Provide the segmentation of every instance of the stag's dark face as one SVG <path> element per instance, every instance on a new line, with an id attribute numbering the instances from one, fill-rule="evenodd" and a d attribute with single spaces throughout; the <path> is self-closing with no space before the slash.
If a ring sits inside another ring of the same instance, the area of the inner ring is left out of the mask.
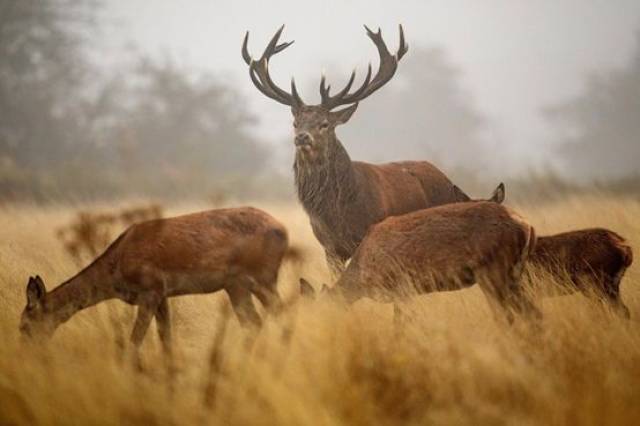
<path id="1" fill-rule="evenodd" d="M 335 142 L 336 137 L 335 133 L 335 129 L 338 125 L 346 123 L 357 108 L 357 103 L 339 111 L 330 111 L 321 106 L 304 106 L 291 110 L 294 117 L 293 128 L 294 126 L 294 142 L 296 149 L 296 156 L 304 162 L 315 163 L 322 161 L 326 156 L 331 144 Z"/>

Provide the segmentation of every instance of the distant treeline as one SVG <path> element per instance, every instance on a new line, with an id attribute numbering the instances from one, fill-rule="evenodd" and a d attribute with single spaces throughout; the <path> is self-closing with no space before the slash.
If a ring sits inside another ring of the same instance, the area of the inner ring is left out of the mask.
<path id="1" fill-rule="evenodd" d="M 108 71 L 95 65 L 92 37 L 101 31 L 99 2 L 54 0 L 0 0 L 0 200 L 44 200 L 107 198 L 142 195 L 154 198 L 290 198 L 294 194 L 290 175 L 280 173 L 279 155 L 254 132 L 258 119 L 251 114 L 242 95 L 215 76 L 184 69 L 171 60 L 157 60 L 129 52 L 131 65 Z M 487 141 L 488 118 L 475 108 L 470 95 L 460 86 L 460 72 L 441 49 L 414 48 L 402 67 L 397 87 L 382 90 L 362 106 L 358 116 L 338 132 L 354 159 L 381 161 L 400 159 L 430 159 L 469 191 L 490 191 L 494 178 L 479 178 L 488 175 L 501 178 L 495 154 L 495 141 Z M 640 148 L 640 42 L 635 57 L 626 68 L 590 77 L 582 95 L 542 112 L 559 130 L 553 162 L 559 170 L 511 179 L 506 188 L 509 194 L 540 194 L 585 188 L 566 179 L 577 176 L 584 182 L 600 178 L 603 183 L 588 187 L 619 191 L 638 191 Z M 287 143 L 278 149 L 294 151 Z"/>
<path id="2" fill-rule="evenodd" d="M 269 151 L 249 130 L 255 123 L 242 96 L 213 77 L 183 70 L 171 61 L 159 61 L 134 56 L 131 68 L 105 75 L 89 61 L 91 40 L 84 36 L 98 30 L 95 17 L 99 10 L 93 2 L 41 1 L 5 1 L 0 6 L 0 199 L 114 196 L 138 193 L 156 196 L 194 195 L 189 191 L 207 194 L 232 185 L 240 195 L 259 190 L 261 178 L 268 172 Z"/>

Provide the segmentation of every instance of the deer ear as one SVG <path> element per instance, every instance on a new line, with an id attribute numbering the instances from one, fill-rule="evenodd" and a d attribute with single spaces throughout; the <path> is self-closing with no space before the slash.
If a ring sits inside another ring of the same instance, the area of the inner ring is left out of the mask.
<path id="1" fill-rule="evenodd" d="M 502 204 L 505 198 L 505 187 L 503 183 L 500 183 L 494 191 L 489 201 L 496 202 L 494 203 Z"/>
<path id="2" fill-rule="evenodd" d="M 308 281 L 301 277 L 299 281 L 300 285 L 300 293 L 303 298 L 310 299 L 312 300 L 315 299 L 315 291 Z"/>
<path id="3" fill-rule="evenodd" d="M 471 201 L 471 198 L 465 193 L 456 185 L 453 185 L 453 191 L 457 201 L 462 202 L 466 202 Z"/>
<path id="4" fill-rule="evenodd" d="M 42 280 L 38 275 L 36 278 L 30 277 L 27 287 L 26 293 L 27 297 L 27 305 L 29 308 L 33 308 L 41 304 L 42 300 L 46 293 L 46 289 Z"/>
<path id="5" fill-rule="evenodd" d="M 338 111 L 331 112 L 331 115 L 336 125 L 344 124 L 349 120 L 357 108 L 358 106 L 358 102 L 348 107 Z"/>

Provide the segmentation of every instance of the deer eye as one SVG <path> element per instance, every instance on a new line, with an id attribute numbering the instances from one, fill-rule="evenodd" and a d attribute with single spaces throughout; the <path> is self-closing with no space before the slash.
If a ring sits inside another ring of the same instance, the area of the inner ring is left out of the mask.
<path id="1" fill-rule="evenodd" d="M 328 128 L 329 127 L 329 123 L 328 122 L 324 122 L 320 124 L 320 129 L 324 130 Z"/>

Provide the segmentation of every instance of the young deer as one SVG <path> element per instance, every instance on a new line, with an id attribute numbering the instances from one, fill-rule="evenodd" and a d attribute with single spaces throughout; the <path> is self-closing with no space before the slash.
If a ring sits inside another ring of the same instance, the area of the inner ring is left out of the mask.
<path id="1" fill-rule="evenodd" d="M 530 264 L 550 273 L 557 278 L 557 282 L 565 284 L 560 290 L 567 293 L 578 291 L 586 293 L 593 291 L 604 298 L 623 317 L 629 318 L 630 314 L 627 307 L 620 298 L 620 282 L 627 268 L 633 263 L 633 253 L 631 248 L 623 237 L 614 232 L 600 228 L 594 228 L 561 233 L 551 236 L 539 237 L 536 248 L 530 257 Z"/>
<path id="2" fill-rule="evenodd" d="M 105 300 L 116 298 L 138 307 L 138 315 L 130 338 L 136 347 L 140 345 L 154 315 L 165 352 L 169 353 L 171 345 L 170 313 L 167 298 L 182 295 L 209 293 L 226 290 L 239 320 L 243 325 L 261 325 L 261 320 L 252 302 L 251 294 L 255 295 L 270 311 L 280 309 L 281 301 L 276 289 L 277 276 L 283 256 L 296 254 L 288 248 L 287 232 L 283 225 L 266 213 L 255 208 L 246 207 L 205 211 L 172 218 L 152 220 L 133 225 L 123 233 L 92 263 L 76 275 L 48 293 L 40 276 L 30 278 L 27 287 L 27 305 L 22 314 L 20 329 L 24 334 L 50 336 L 58 326 L 72 317 L 76 312 Z"/>
<path id="3" fill-rule="evenodd" d="M 528 264 L 541 269 L 553 275 L 562 287 L 553 289 L 556 292 L 570 293 L 580 291 L 586 294 L 593 292 L 608 301 L 617 313 L 626 318 L 630 317 L 629 310 L 620 298 L 620 282 L 626 270 L 631 264 L 633 260 L 633 253 L 631 248 L 623 237 L 611 231 L 600 228 L 567 232 L 551 236 L 539 236 L 534 250 L 530 255 Z M 487 201 L 502 203 L 505 197 L 505 186 L 501 183 Z M 462 191 L 458 187 L 453 186 L 461 201 L 473 201 Z M 528 278 L 528 285 L 533 285 L 534 281 Z"/>
<path id="4" fill-rule="evenodd" d="M 438 168 L 426 161 L 407 161 L 376 165 L 352 160 L 336 135 L 335 128 L 349 120 L 360 102 L 382 87 L 393 78 L 400 60 L 408 50 L 400 25 L 400 47 L 394 55 L 390 53 L 382 37 L 381 31 L 373 32 L 366 27 L 367 34 L 376 46 L 380 59 L 379 69 L 373 77 L 370 64 L 363 83 L 358 89 L 351 91 L 355 78 L 354 70 L 345 88 L 332 95 L 323 75 L 320 84 L 321 104 L 308 106 L 302 101 L 292 80 L 290 93 L 276 86 L 269 73 L 269 65 L 272 57 L 288 47 L 294 42 L 277 43 L 284 27 L 278 30 L 259 59 L 253 59 L 247 50 L 249 32 L 245 35 L 241 53 L 249 68 L 249 76 L 259 91 L 269 98 L 290 107 L 293 114 L 296 152 L 294 170 L 298 197 L 309 217 L 314 234 L 324 249 L 328 264 L 335 276 L 339 274 L 362 240 L 370 226 L 388 217 L 458 201 L 451 182 Z M 341 106 L 347 106 L 340 110 L 334 110 Z"/>
<path id="5" fill-rule="evenodd" d="M 512 311 L 540 317 L 540 312 L 526 297 L 520 285 L 520 278 L 525 263 L 535 244 L 535 230 L 513 212 L 497 203 L 481 201 L 455 203 L 388 218 L 371 227 L 343 274 L 332 289 L 326 290 L 331 294 L 337 294 L 348 303 L 352 303 L 363 297 L 369 297 L 381 302 L 392 302 L 401 300 L 411 294 L 462 289 L 478 283 L 493 308 L 503 308 L 509 323 L 513 320 Z M 314 291 L 307 282 L 301 279 L 301 293 L 309 296 Z"/>

